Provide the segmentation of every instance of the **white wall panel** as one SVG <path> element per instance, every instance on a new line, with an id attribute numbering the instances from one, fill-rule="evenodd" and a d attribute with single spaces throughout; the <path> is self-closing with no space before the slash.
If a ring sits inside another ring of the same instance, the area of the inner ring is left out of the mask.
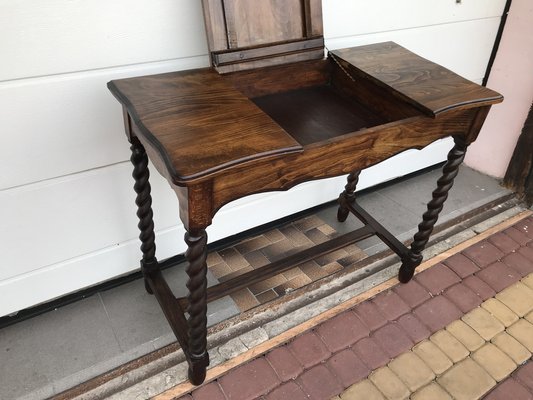
<path id="1" fill-rule="evenodd" d="M 106 83 L 113 79 L 208 66 L 209 61 L 206 55 L 164 62 L 78 73 L 0 83 L 0 125 L 2 129 L 0 133 L 4 144 L 11 149 L 0 158 L 0 170 L 12 172 L 0 175 L 0 190 L 3 189 L 112 164 L 129 159 L 130 153 L 124 132 L 121 107 L 106 87 Z"/>
<path id="2" fill-rule="evenodd" d="M 322 0 L 325 37 L 341 37 L 406 29 L 410 28 L 488 18 L 501 16 L 506 2 L 505 0 L 464 0 L 459 3 L 454 0 L 381 0 L 377 1 L 359 0 L 340 1 L 336 0 Z"/>
<path id="3" fill-rule="evenodd" d="M 209 64 L 200 0 L 154 0 L 149 2 L 137 0 L 2 0 L 0 4 L 0 123 L 0 139 L 5 150 L 0 160 L 0 241 L 4 255 L 0 268 L 0 316 L 28 307 L 138 269 L 139 254 L 129 151 L 124 137 L 120 107 L 105 87 L 107 81 L 118 78 L 200 67 Z M 505 0 L 462 0 L 461 5 L 452 0 L 409 0 L 345 1 L 323 0 L 325 34 L 328 47 L 335 48 L 392 40 L 473 80 L 480 81 L 484 74 Z M 344 184 L 344 177 L 302 184 L 288 192 L 255 195 L 227 205 L 218 214 L 208 232 L 212 241 L 335 198 Z M 164 180 L 154 173 L 152 178 L 158 257 L 164 258 L 184 250 L 183 229 L 178 219 L 175 195 Z M 440 141 L 421 151 L 407 152 L 363 172 L 359 187 L 364 188 L 442 161 L 450 145 L 450 141 Z"/>
<path id="4" fill-rule="evenodd" d="M 0 65 L 0 81 L 53 74 L 172 59 L 207 54 L 207 47 L 201 5 L 199 0 L 16 0 L 1 0 L 0 5 L 0 48 L 2 52 L 2 61 Z"/>

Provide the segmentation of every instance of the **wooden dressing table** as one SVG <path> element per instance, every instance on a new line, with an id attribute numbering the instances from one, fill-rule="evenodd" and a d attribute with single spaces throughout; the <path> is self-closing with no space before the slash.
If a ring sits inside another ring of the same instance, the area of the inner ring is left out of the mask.
<path id="1" fill-rule="evenodd" d="M 142 255 L 141 266 L 147 291 L 155 295 L 189 362 L 189 378 L 194 385 L 204 382 L 208 361 L 206 303 L 321 255 L 375 234 L 401 258 L 400 282 L 408 282 L 422 259 L 422 254 L 469 144 L 475 140 L 491 105 L 502 101 L 502 95 L 464 79 L 392 42 L 331 51 L 325 59 L 320 0 L 202 0 L 212 67 L 200 69 L 111 81 L 107 86 L 123 106 L 126 133 L 131 144 Z M 207 289 L 206 230 L 218 209 L 229 202 L 253 193 L 288 189 L 302 182 L 349 173 L 347 183 L 339 198 L 338 220 L 343 222 L 351 212 L 364 223 L 364 227 L 226 282 Z M 354 194 L 360 171 L 407 149 L 420 149 L 437 140 L 452 135 L 455 143 L 410 248 L 406 247 L 356 203 Z M 173 263 L 173 258 L 160 262 L 155 258 L 155 241 L 148 168 L 148 158 L 174 189 L 179 200 L 180 217 L 187 231 L 185 235 L 189 295 L 185 298 L 175 298 L 162 276 L 161 267 Z"/>

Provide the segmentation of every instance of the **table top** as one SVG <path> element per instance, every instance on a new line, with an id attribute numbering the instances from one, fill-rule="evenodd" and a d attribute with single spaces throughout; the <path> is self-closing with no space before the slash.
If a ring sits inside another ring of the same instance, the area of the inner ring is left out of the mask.
<path id="1" fill-rule="evenodd" d="M 210 68 L 115 80 L 108 83 L 109 89 L 124 106 L 140 133 L 141 137 L 160 157 L 174 183 L 182 185 L 238 165 L 266 159 L 272 159 L 303 152 L 306 147 L 306 141 L 293 137 L 263 110 L 234 86 L 231 81 Z M 364 81 L 371 85 L 370 94 L 380 91 L 397 103 L 413 107 L 429 120 L 451 111 L 485 106 L 502 101 L 502 96 L 491 90 L 464 79 L 451 71 L 427 60 L 392 42 L 388 42 L 332 51 L 333 57 L 357 80 Z"/>

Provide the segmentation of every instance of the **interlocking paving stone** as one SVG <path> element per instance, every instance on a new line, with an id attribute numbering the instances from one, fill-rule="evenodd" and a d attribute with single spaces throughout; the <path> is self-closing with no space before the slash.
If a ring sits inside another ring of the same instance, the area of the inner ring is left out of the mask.
<path id="1" fill-rule="evenodd" d="M 201 387 L 196 390 L 192 393 L 192 398 L 195 400 L 225 400 L 226 398 L 222 392 L 220 387 L 216 381 L 215 381 Z"/>
<path id="2" fill-rule="evenodd" d="M 244 255 L 253 251 L 263 248 L 272 243 L 266 236 L 260 235 L 241 242 L 233 247 L 241 254 Z"/>
<path id="3" fill-rule="evenodd" d="M 432 298 L 416 308 L 413 313 L 414 315 L 434 332 L 442 328 L 451 322 L 461 317 L 463 313 L 448 299 L 444 296 L 440 295 Z"/>
<path id="4" fill-rule="evenodd" d="M 516 369 L 516 365 L 513 360 L 497 347 L 490 343 L 488 343 L 473 353 L 471 357 L 480 365 L 498 382 L 504 379 Z"/>
<path id="5" fill-rule="evenodd" d="M 459 277 L 464 278 L 473 274 L 479 271 L 480 269 L 475 263 L 461 253 L 457 253 L 444 261 L 443 263 L 456 273 Z"/>
<path id="6" fill-rule="evenodd" d="M 355 344 L 352 348 L 354 351 L 370 369 L 375 369 L 381 367 L 385 365 L 389 362 L 390 358 L 385 352 L 377 343 L 374 339 L 370 338 L 363 338 Z"/>
<path id="7" fill-rule="evenodd" d="M 506 306 L 497 299 L 491 298 L 482 303 L 481 307 L 488 311 L 488 312 L 494 316 L 506 327 L 510 326 L 520 318 Z"/>
<path id="8" fill-rule="evenodd" d="M 461 400 L 473 400 L 478 399 L 490 390 L 496 383 L 494 379 L 483 369 L 475 362 L 469 358 L 467 358 L 455 365 L 441 376 L 437 378 L 437 383 L 441 385 L 446 391 L 452 395 L 454 399 Z"/>
<path id="9" fill-rule="evenodd" d="M 366 301 L 365 302 L 358 304 L 353 310 L 365 325 L 372 331 L 380 327 L 385 325 L 388 321 L 386 319 L 372 302 Z"/>
<path id="10" fill-rule="evenodd" d="M 526 247 L 522 247 L 518 250 L 518 254 L 519 253 L 526 258 L 531 262 L 533 262 L 533 248 L 531 247 L 531 243 Z"/>
<path id="11" fill-rule="evenodd" d="M 410 399 L 413 400 L 452 400 L 451 396 L 445 391 L 442 387 L 435 383 L 430 383 L 432 384 L 427 385 L 411 395 Z"/>
<path id="12" fill-rule="evenodd" d="M 273 350 L 266 354 L 266 358 L 278 376 L 282 381 L 286 381 L 290 379 L 294 379 L 303 372 L 303 368 L 298 361 L 288 349 L 286 345 Z"/>
<path id="13" fill-rule="evenodd" d="M 400 316 L 410 311 L 410 307 L 393 291 L 388 290 L 377 295 L 372 301 L 386 318 L 390 321 L 392 321 L 396 319 Z"/>
<path id="14" fill-rule="evenodd" d="M 450 368 L 454 364 L 450 359 L 442 350 L 429 340 L 424 340 L 426 341 L 421 342 L 414 347 L 413 350 L 432 370 L 436 374 L 441 374 Z"/>
<path id="15" fill-rule="evenodd" d="M 297 380 L 306 394 L 313 399 L 328 399 L 339 393 L 344 389 L 332 373 L 322 364 L 314 367 L 304 372 Z"/>
<path id="16" fill-rule="evenodd" d="M 462 320 L 470 326 L 483 338 L 488 341 L 497 334 L 503 331 L 505 327 L 501 322 L 484 309 L 479 307 L 469 312 L 463 316 Z"/>
<path id="17" fill-rule="evenodd" d="M 507 254 L 519 248 L 520 244 L 515 241 L 510 237 L 502 232 L 499 232 L 492 235 L 488 238 L 489 242 L 497 247 L 503 252 Z"/>
<path id="18" fill-rule="evenodd" d="M 522 277 L 529 275 L 528 274 L 533 272 L 533 262 L 524 257 L 523 255 L 517 252 L 509 254 L 502 259 L 503 262 L 514 270 L 518 272 Z"/>
<path id="19" fill-rule="evenodd" d="M 402 316 L 398 319 L 397 323 L 407 334 L 413 341 L 413 342 L 417 343 L 429 337 L 431 333 L 426 326 L 419 321 L 413 314 L 409 313 Z"/>
<path id="20" fill-rule="evenodd" d="M 496 293 L 496 291 L 486 283 L 482 280 L 476 276 L 470 276 L 464 279 L 462 283 L 466 285 L 483 300 L 486 300 L 493 297 Z"/>
<path id="21" fill-rule="evenodd" d="M 531 238 L 530 238 L 522 232 L 521 232 L 517 229 L 513 227 L 511 227 L 507 229 L 503 231 L 503 232 L 511 238 L 518 243 L 523 246 L 527 244 L 531 241 Z"/>
<path id="22" fill-rule="evenodd" d="M 525 319 L 529 322 L 533 324 L 533 311 L 529 313 L 525 316 Z"/>
<path id="23" fill-rule="evenodd" d="M 380 346 L 382 348 L 383 348 L 390 358 L 393 358 L 412 347 L 413 343 L 411 339 L 406 334 L 406 333 L 395 324 L 390 323 L 375 331 L 372 336 Z"/>
<path id="24" fill-rule="evenodd" d="M 469 258 L 474 261 L 477 265 L 481 267 L 485 267 L 503 257 L 504 253 L 496 247 L 490 243 L 486 241 L 481 241 L 464 250 L 463 253 Z"/>
<path id="25" fill-rule="evenodd" d="M 520 282 L 504 290 L 496 295 L 496 299 L 500 301 L 520 317 L 522 317 L 528 313 L 533 309 L 533 290 L 527 286 Z"/>
<path id="26" fill-rule="evenodd" d="M 456 274 L 449 268 L 443 264 L 437 264 L 415 276 L 415 280 L 427 289 L 428 289 L 431 294 L 436 295 L 440 293 L 447 288 L 457 283 L 461 280 L 457 274 Z"/>
<path id="27" fill-rule="evenodd" d="M 531 289 L 533 289 L 533 272 L 526 277 L 521 280 L 521 282 L 528 286 Z"/>
<path id="28" fill-rule="evenodd" d="M 520 368 L 515 372 L 515 376 L 519 382 L 529 389 L 532 393 L 533 391 L 533 362 L 531 361 L 525 365 Z"/>
<path id="29" fill-rule="evenodd" d="M 461 320 L 456 320 L 447 326 L 446 330 L 450 333 L 457 339 L 470 351 L 474 351 L 478 349 L 485 344 L 485 340 L 478 334 L 469 326 Z"/>
<path id="30" fill-rule="evenodd" d="M 402 400 L 407 399 L 410 393 L 409 390 L 401 380 L 387 367 L 383 367 L 374 371 L 369 377 L 373 384 L 384 394 L 387 399 L 392 400 Z"/>
<path id="31" fill-rule="evenodd" d="M 433 380 L 435 376 L 431 369 L 416 355 L 413 352 L 409 351 L 402 354 L 389 363 L 388 366 L 400 379 L 408 388 L 412 393 Z"/>
<path id="32" fill-rule="evenodd" d="M 412 308 L 418 306 L 431 297 L 427 289 L 423 287 L 413 279 L 409 282 L 405 284 L 397 285 L 393 289 L 402 299 L 402 300 Z"/>
<path id="33" fill-rule="evenodd" d="M 507 332 L 517 340 L 523 345 L 531 352 L 533 352 L 533 325 L 525 320 L 521 319 L 507 329 Z"/>
<path id="34" fill-rule="evenodd" d="M 449 288 L 444 291 L 444 295 L 449 299 L 463 312 L 467 312 L 478 306 L 482 303 L 482 299 L 478 296 L 466 285 L 462 283 L 459 283 Z"/>
<path id="35" fill-rule="evenodd" d="M 375 386 L 370 380 L 367 379 L 353 385 L 340 395 L 341 400 L 385 400 L 385 397 L 383 395 Z"/>
<path id="36" fill-rule="evenodd" d="M 438 347 L 455 363 L 456 363 L 465 358 L 469 355 L 468 349 L 452 335 L 448 331 L 444 330 L 440 330 L 434 334 L 430 337 L 430 341 Z"/>
<path id="37" fill-rule="evenodd" d="M 297 384 L 291 381 L 286 383 L 275 389 L 266 396 L 266 400 L 288 400 L 286 399 L 295 400 L 307 400 L 310 398 L 302 390 Z"/>
<path id="38" fill-rule="evenodd" d="M 533 400 L 533 395 L 522 385 L 514 379 L 507 379 L 499 385 L 484 398 L 486 400 Z"/>
<path id="39" fill-rule="evenodd" d="M 351 349 L 346 349 L 334 355 L 327 361 L 328 368 L 336 375 L 338 379 L 345 388 L 367 377 L 371 371 Z"/>
<path id="40" fill-rule="evenodd" d="M 503 332 L 494 337 L 491 342 L 504 352 L 517 364 L 521 364 L 527 360 L 531 357 L 531 353 L 521 344 L 514 338 L 507 333 Z"/>
<path id="41" fill-rule="evenodd" d="M 328 348 L 333 352 L 343 349 L 369 334 L 369 330 L 357 316 L 356 314 L 351 311 L 346 311 L 330 319 L 322 324 L 316 329 L 316 333 L 320 336 Z"/>
<path id="42" fill-rule="evenodd" d="M 485 282 L 490 286 L 497 292 L 499 292 L 509 286 L 516 282 L 521 278 L 520 274 L 513 269 L 509 267 L 501 261 L 498 261 L 488 266 L 484 269 L 476 274 L 476 276 Z"/>
<path id="43" fill-rule="evenodd" d="M 244 365 L 238 367 L 229 374 L 223 376 L 219 379 L 219 383 L 228 400 L 244 400 L 255 399 L 278 386 L 280 382 L 272 367 L 262 356 Z"/>
<path id="44" fill-rule="evenodd" d="M 288 344 L 288 347 L 299 362 L 306 368 L 313 366 L 326 359 L 331 355 L 331 353 L 315 333 L 311 332 L 307 332 L 294 340 Z"/>

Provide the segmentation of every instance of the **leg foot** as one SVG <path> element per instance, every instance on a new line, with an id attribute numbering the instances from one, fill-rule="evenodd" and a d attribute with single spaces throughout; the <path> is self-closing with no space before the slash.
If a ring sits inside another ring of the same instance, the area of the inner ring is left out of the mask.
<path id="1" fill-rule="evenodd" d="M 207 351 L 204 355 L 198 358 L 196 357 L 192 358 L 189 362 L 188 375 L 190 382 L 194 385 L 199 385 L 203 383 L 206 377 L 206 369 L 209 364 L 209 357 Z"/>
<path id="2" fill-rule="evenodd" d="M 347 218 L 349 211 L 346 205 L 355 201 L 355 192 L 356 186 L 358 182 L 361 171 L 354 171 L 348 175 L 347 179 L 347 183 L 345 186 L 345 190 L 340 194 L 339 199 L 339 206 L 337 214 L 337 220 L 340 222 L 344 222 Z"/>
<path id="3" fill-rule="evenodd" d="M 423 257 L 419 254 L 414 254 L 410 251 L 406 256 L 402 258 L 402 264 L 399 271 L 398 278 L 401 283 L 406 283 L 410 281 L 414 275 L 415 270 L 417 266 L 421 264 Z"/>

